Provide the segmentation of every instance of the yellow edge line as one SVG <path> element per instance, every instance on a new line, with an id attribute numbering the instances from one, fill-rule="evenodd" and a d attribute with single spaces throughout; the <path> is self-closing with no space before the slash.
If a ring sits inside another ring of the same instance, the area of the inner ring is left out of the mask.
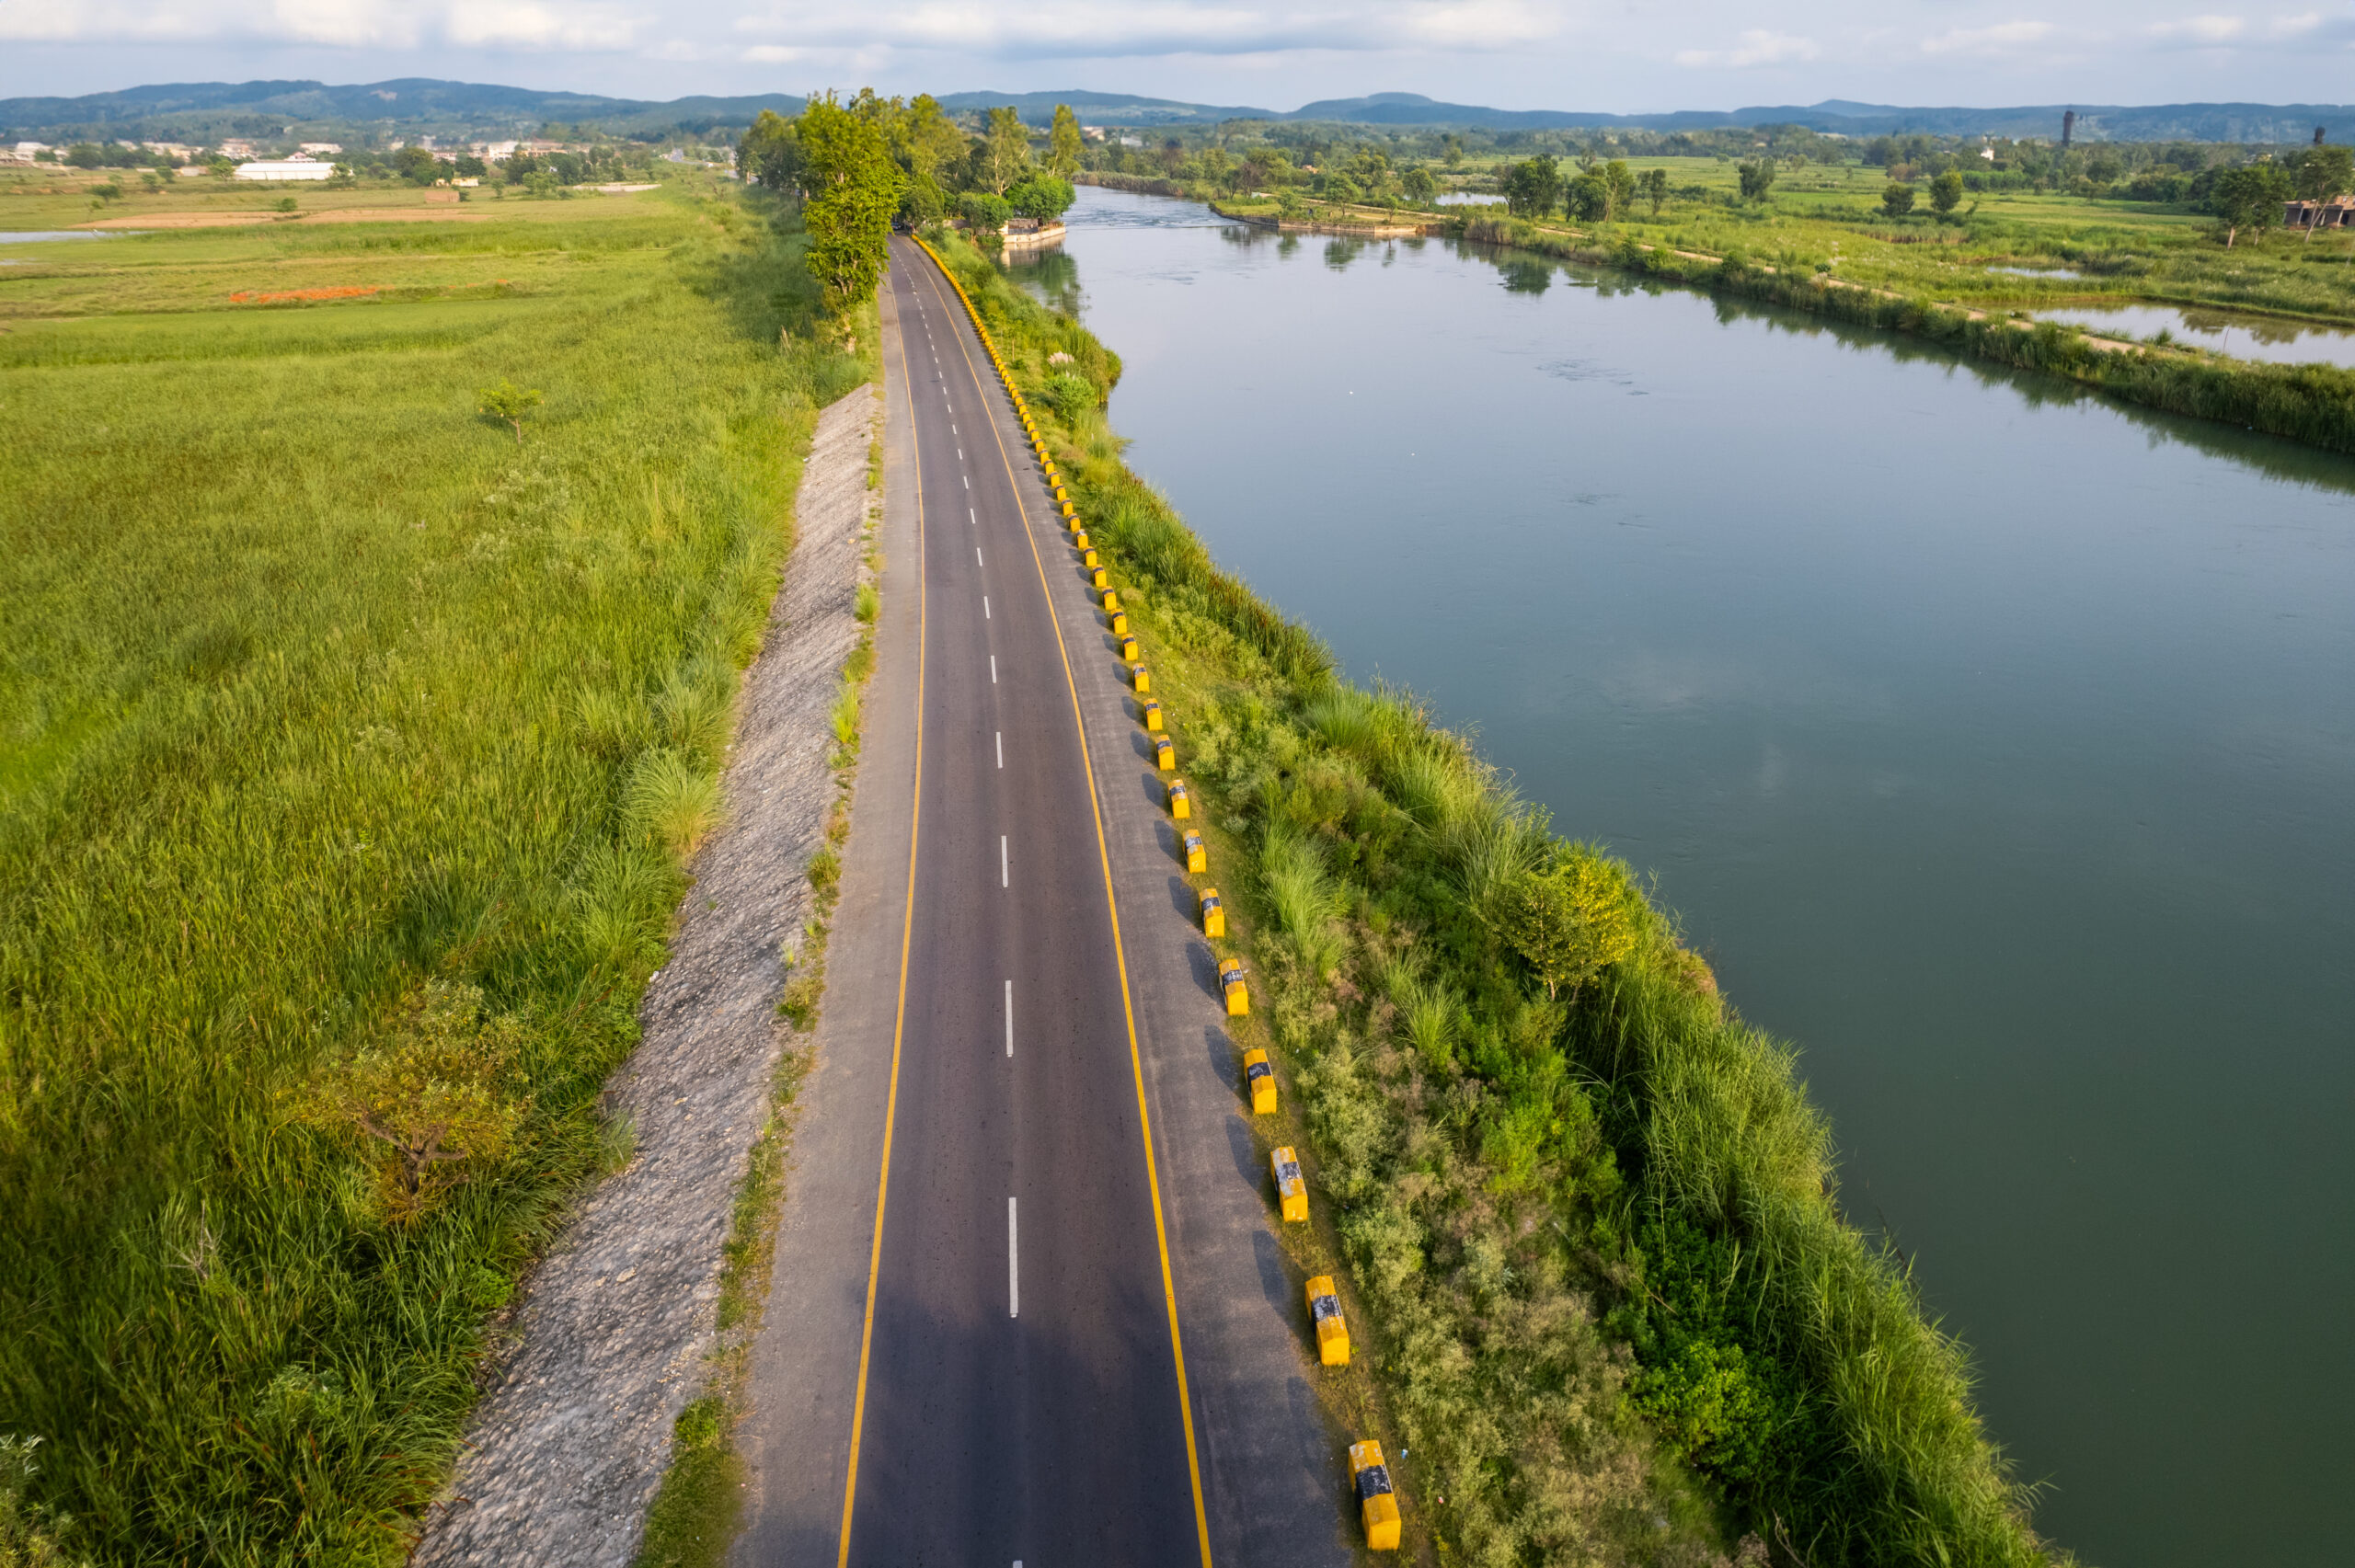
<path id="1" fill-rule="evenodd" d="M 925 519 L 919 448 L 913 465 L 918 533 L 915 559 L 919 594 L 918 665 L 915 696 L 914 789 L 913 794 L 908 871 L 897 1000 L 881 1157 L 849 1449 L 849 1458 L 839 1535 L 837 1568 L 846 1568 L 849 1558 L 852 1523 L 871 1347 L 900 1071 L 911 945 L 921 801 L 924 692 L 927 620 L 924 559 Z M 918 440 L 913 401 L 913 381 L 907 371 L 904 333 L 900 342 L 903 392 L 909 409 L 909 433 L 913 448 Z"/>
<path id="2" fill-rule="evenodd" d="M 1202 1486 L 1175 1291 L 1136 1027 L 1098 793 L 1086 744 L 1086 731 L 1070 657 L 1054 608 L 1034 532 L 999 429 L 993 417 L 992 427 L 1023 521 L 1059 649 L 1081 741 L 1080 751 L 1087 784 L 1120 986 L 1128 1045 L 1146 1164 L 1161 1276 L 1179 1395 L 1201 1568 L 1213 1568 Z M 982 341 L 988 342 L 976 308 L 937 254 L 920 237 L 915 241 L 930 256 L 959 296 Z M 960 341 L 970 373 L 981 380 Z"/>

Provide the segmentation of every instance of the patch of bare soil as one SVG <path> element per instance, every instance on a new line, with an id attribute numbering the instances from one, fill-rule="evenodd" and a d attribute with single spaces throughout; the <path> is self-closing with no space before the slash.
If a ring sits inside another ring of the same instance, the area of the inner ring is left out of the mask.
<path id="1" fill-rule="evenodd" d="M 714 1311 L 734 1197 L 765 1116 L 787 1027 L 775 1013 L 787 977 L 781 953 L 810 915 L 812 892 L 805 874 L 835 795 L 829 715 L 841 667 L 858 639 L 855 612 L 865 523 L 877 495 L 866 484 L 879 395 L 863 386 L 821 414 L 797 499 L 798 536 L 762 654 L 750 671 L 727 785 L 730 819 L 696 860 L 667 967 L 655 978 L 641 1010 L 644 1041 L 608 1085 L 616 1114 L 635 1117 L 638 1150 L 632 1165 L 594 1192 L 537 1272 L 446 1499 L 430 1513 L 414 1563 L 624 1568 L 637 1553 L 646 1513 L 669 1460 L 675 1418 L 700 1391 L 717 1338 Z"/>
<path id="2" fill-rule="evenodd" d="M 262 211 L 160 213 L 104 219 L 75 226 L 93 230 L 152 230 L 255 225 L 279 222 L 299 224 L 356 223 L 483 221 L 493 215 L 487 212 L 462 212 L 415 207 L 332 209 L 292 215 Z"/>

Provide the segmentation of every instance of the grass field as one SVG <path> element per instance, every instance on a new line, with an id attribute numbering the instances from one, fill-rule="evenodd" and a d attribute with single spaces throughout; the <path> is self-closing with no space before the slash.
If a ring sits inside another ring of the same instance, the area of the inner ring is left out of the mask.
<path id="1" fill-rule="evenodd" d="M 455 1449 L 486 1331 L 568 1193 L 618 1153 L 597 1112 L 600 1081 L 632 1043 L 637 993 L 660 957 L 684 854 L 713 823 L 738 672 L 756 647 L 790 533 L 789 503 L 814 410 L 868 375 L 864 361 L 817 343 L 798 243 L 721 181 L 679 181 L 638 196 L 469 204 L 417 223 L 281 223 L 0 248 L 0 1434 L 41 1439 L 29 1495 L 70 1551 L 108 1562 L 393 1562 Z M 386 1201 L 382 1147 L 322 1105 L 429 978 L 465 1000 L 471 1038 L 503 1043 L 494 1105 L 505 1127 L 413 1221 Z M 40 230 L 88 216 L 86 199 L 23 182 L 0 194 L 0 230 Z M 522 434 L 477 413 L 477 389 L 507 379 L 546 395 Z M 225 208 L 247 193 L 171 191 L 114 202 L 109 217 Z M 0 1493 L 0 1561 L 30 1528 Z M 424 193 L 355 192 L 354 201 L 425 207 Z"/>

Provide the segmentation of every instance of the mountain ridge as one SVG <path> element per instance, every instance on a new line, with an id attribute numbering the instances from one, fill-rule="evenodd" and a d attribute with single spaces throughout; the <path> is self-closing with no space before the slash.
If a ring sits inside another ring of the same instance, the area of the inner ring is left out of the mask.
<path id="1" fill-rule="evenodd" d="M 1204 125 L 1236 120 L 1521 132 L 1545 130 L 1710 130 L 1790 124 L 1854 136 L 1901 133 L 2058 137 L 2063 111 L 2074 108 L 2079 140 L 2304 143 L 2318 126 L 2331 140 L 2355 140 L 2355 106 L 2237 103 L 1908 107 L 1830 98 L 1816 104 L 1630 114 L 1555 109 L 1511 109 L 1446 102 L 1403 91 L 1316 100 L 1287 111 L 1079 89 L 1028 93 L 969 91 L 937 95 L 951 112 L 1011 105 L 1030 123 L 1045 123 L 1058 103 L 1068 103 L 1085 121 L 1131 128 Z M 0 139 L 50 139 L 268 136 L 299 124 L 533 128 L 548 121 L 595 125 L 617 134 L 700 133 L 747 123 L 764 108 L 791 113 L 805 100 L 802 93 L 690 97 L 659 101 L 427 78 L 397 78 L 375 83 L 332 85 L 312 80 L 158 84 L 74 97 L 31 97 L 0 100 Z"/>

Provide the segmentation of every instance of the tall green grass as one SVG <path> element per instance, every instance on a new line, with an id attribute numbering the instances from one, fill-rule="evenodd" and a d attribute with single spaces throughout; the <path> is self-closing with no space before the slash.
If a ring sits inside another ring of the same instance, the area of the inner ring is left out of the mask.
<path id="1" fill-rule="evenodd" d="M 1081 418 L 1060 443 L 1084 515 L 1146 641 L 1177 738 L 1231 868 L 1238 943 L 1254 952 L 1269 1003 L 1254 1019 L 1303 1098 L 1322 1186 L 1383 1352 L 1377 1376 L 1412 1456 L 1410 1500 L 1450 1560 L 1484 1564 L 1704 1562 L 1747 1533 L 1784 1563 L 2017 1567 L 2048 1560 L 2026 1521 L 2028 1499 L 1980 1425 L 1963 1349 L 1928 1321 L 1901 1264 L 1844 1222 L 1836 1207 L 1828 1131 L 1782 1046 L 1742 1023 L 1625 867 L 1604 861 L 1637 911 L 1635 951 L 1581 990 L 1551 1001 L 1499 935 L 1501 894 L 1525 870 L 1557 854 L 1588 856 L 1405 694 L 1346 685 L 1317 642 L 1220 570 L 1165 501 L 1127 470 L 1099 421 Z M 1038 386 L 1082 329 L 1038 306 L 968 246 L 942 245 L 1025 383 Z"/>
<path id="2" fill-rule="evenodd" d="M 598 1167 L 600 1082 L 635 1039 L 634 1002 L 661 952 L 686 853 L 725 810 L 717 784 L 739 670 L 757 647 L 790 532 L 788 500 L 815 409 L 866 377 L 860 362 L 813 347 L 798 240 L 725 196 L 667 192 L 640 215 L 645 236 L 528 300 L 349 303 L 296 310 L 40 323 L 0 356 L 0 397 L 18 417 L 0 458 L 0 1431 L 43 1440 L 31 1496 L 75 1517 L 70 1547 L 110 1562 L 394 1561 L 454 1451 L 486 1333 L 569 1193 Z M 404 990 L 427 974 L 467 981 L 525 1027 L 526 1119 L 512 1158 L 413 1227 L 385 1223 L 350 1144 L 297 1118 L 295 1090 L 324 1058 L 369 1041 Z M 508 377 L 548 394 L 523 442 L 476 415 L 475 388 Z M 477 224 L 442 237 L 472 254 L 539 253 L 569 234 L 539 213 L 529 225 Z M 339 235 L 317 281 L 369 281 L 371 259 L 431 244 L 417 229 L 381 249 Z M 130 287 L 153 292 L 170 247 L 145 240 Z M 228 242 L 193 239 L 210 265 Z"/>

